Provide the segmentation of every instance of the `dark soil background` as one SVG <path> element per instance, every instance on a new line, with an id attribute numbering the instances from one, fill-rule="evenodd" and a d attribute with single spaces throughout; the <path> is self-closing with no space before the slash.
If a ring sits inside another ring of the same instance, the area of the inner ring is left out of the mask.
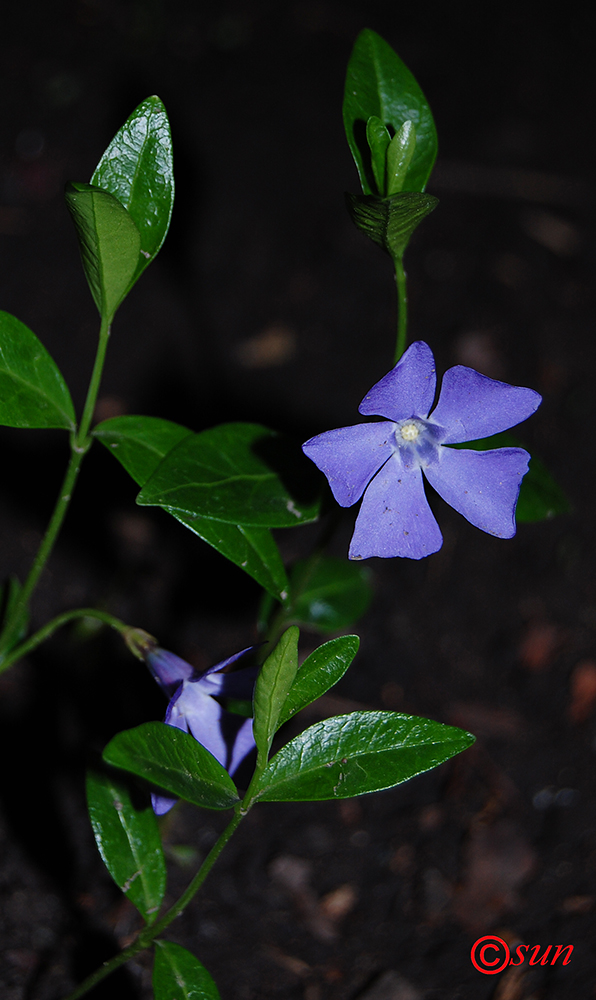
<path id="1" fill-rule="evenodd" d="M 229 2 L 78 0 L 40 5 L 24 2 L 3 7 L 0 46 L 0 306 L 26 322 L 51 350 L 81 406 L 98 328 L 61 191 L 67 179 L 87 180 L 111 136 L 141 99 L 158 92 L 171 114 L 178 192 L 171 232 L 161 256 L 121 308 L 115 325 L 97 417 L 140 412 L 177 420 L 199 430 L 229 419 L 259 420 L 299 439 L 356 420 L 360 398 L 391 365 L 396 305 L 389 261 L 351 225 L 342 192 L 359 188 L 340 119 L 343 79 L 353 40 L 363 26 L 375 28 L 394 46 L 421 82 L 434 110 L 442 151 L 429 188 L 442 202 L 417 233 L 406 258 L 411 282 L 411 334 L 432 344 L 440 370 L 458 362 L 544 393 L 544 405 L 522 434 L 570 495 L 574 513 L 523 527 L 509 543 L 482 534 L 440 502 L 436 511 L 446 539 L 442 551 L 420 563 L 372 560 L 376 601 L 358 627 L 362 650 L 345 680 L 302 721 L 358 706 L 403 710 L 464 726 L 479 736 L 476 747 L 436 771 L 391 791 L 344 803 L 260 806 L 248 818 L 196 901 L 167 934 L 199 956 L 217 980 L 224 1000 L 559 1000 L 595 997 L 596 813 L 594 804 L 596 583 L 594 573 L 594 95 L 594 19 L 589 5 L 433 3 L 413 7 L 383 2 Z M 55 1000 L 133 936 L 139 920 L 102 867 L 85 814 L 84 765 L 117 731 L 162 715 L 164 703 L 149 676 L 112 635 L 73 629 L 0 678 L 2 781 L 0 874 L 3 1000 Z M 163 513 L 135 507 L 135 485 L 98 444 L 86 461 L 67 523 L 34 602 L 34 624 L 75 605 L 97 604 L 146 629 L 197 666 L 208 666 L 254 640 L 258 587 Z M 51 508 L 66 457 L 64 434 L 2 431 L 1 572 L 25 575 Z M 169 901 L 176 897 L 226 818 L 182 805 L 164 823 L 170 864 Z M 492 931 L 512 943 L 575 945 L 570 965 L 522 967 L 487 977 L 471 966 L 470 945 Z M 116 1000 L 151 997 L 149 955 L 91 994 Z M 307 550 L 312 530 L 280 535 L 288 560 Z M 347 516 L 334 551 L 345 553 L 351 525 Z M 318 637 L 303 633 L 305 653 Z"/>

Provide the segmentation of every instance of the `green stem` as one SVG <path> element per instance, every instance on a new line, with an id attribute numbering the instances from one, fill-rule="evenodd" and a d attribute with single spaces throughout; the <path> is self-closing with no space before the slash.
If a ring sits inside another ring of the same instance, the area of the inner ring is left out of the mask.
<path id="1" fill-rule="evenodd" d="M 37 583 L 51 553 L 67 512 L 82 461 L 92 442 L 88 433 L 97 399 L 109 337 L 111 319 L 102 318 L 96 355 L 83 413 L 79 427 L 71 436 L 71 456 L 63 482 L 47 529 L 26 580 L 21 590 L 1 639 L 1 648 L 8 649 L 17 635 Z"/>
<path id="2" fill-rule="evenodd" d="M 394 363 L 398 362 L 405 350 L 407 342 L 407 292 L 406 275 L 404 270 L 402 258 L 394 258 L 398 303 L 397 336 Z"/>
<path id="3" fill-rule="evenodd" d="M 22 658 L 51 636 L 57 629 L 72 620 L 79 618 L 94 618 L 113 628 L 123 635 L 130 630 L 130 626 L 108 613 L 94 608 L 78 608 L 58 615 L 10 652 L 0 664 L 0 674 L 9 668 L 13 663 Z"/>
<path id="4" fill-rule="evenodd" d="M 76 441 L 79 447 L 87 449 L 92 441 L 88 436 L 89 429 L 92 421 L 102 376 L 106 353 L 110 335 L 112 317 L 106 318 L 102 317 L 100 327 L 98 345 L 93 369 L 90 381 L 82 417 L 76 437 Z"/>
<path id="5" fill-rule="evenodd" d="M 114 971 L 141 951 L 149 947 L 157 936 L 162 933 L 183 910 L 199 889 L 222 851 L 246 813 L 237 805 L 233 818 L 217 840 L 193 879 L 185 891 L 160 920 L 150 927 L 145 928 L 134 942 L 111 960 L 107 962 L 92 974 L 63 1000 L 77 1000 Z"/>

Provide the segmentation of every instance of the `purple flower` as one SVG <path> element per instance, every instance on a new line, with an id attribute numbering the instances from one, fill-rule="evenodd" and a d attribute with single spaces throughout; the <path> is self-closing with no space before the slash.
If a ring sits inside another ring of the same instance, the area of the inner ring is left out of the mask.
<path id="1" fill-rule="evenodd" d="M 258 667 L 249 666 L 232 673 L 222 673 L 226 668 L 251 651 L 255 647 L 249 647 L 200 673 L 188 663 L 169 651 L 153 647 L 145 651 L 145 659 L 156 681 L 170 699 L 163 722 L 189 733 L 213 755 L 232 777 L 255 748 L 251 719 L 227 711 L 216 699 L 223 698 L 251 700 Z M 152 794 L 153 810 L 159 815 L 166 813 L 177 801 L 164 795 Z"/>
<path id="2" fill-rule="evenodd" d="M 420 559 L 440 549 L 443 537 L 425 496 L 422 473 L 441 497 L 475 526 L 498 537 L 509 538 L 515 534 L 515 508 L 522 479 L 527 470 L 530 456 L 524 449 L 509 447 L 486 451 L 454 449 L 445 446 L 472 441 L 506 430 L 529 417 L 541 403 L 541 396 L 531 389 L 513 386 L 491 379 L 465 366 L 455 366 L 445 373 L 438 403 L 430 414 L 435 395 L 436 381 L 434 358 L 426 342 L 414 342 L 393 369 L 370 390 L 358 408 L 362 414 L 384 416 L 386 420 L 336 429 L 313 437 L 303 445 L 303 451 L 325 474 L 338 504 L 348 508 L 364 496 L 349 550 L 349 559 L 397 556 Z"/>

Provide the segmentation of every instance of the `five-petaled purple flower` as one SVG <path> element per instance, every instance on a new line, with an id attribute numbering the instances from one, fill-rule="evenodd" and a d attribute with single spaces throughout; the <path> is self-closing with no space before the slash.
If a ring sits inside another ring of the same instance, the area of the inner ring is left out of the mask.
<path id="1" fill-rule="evenodd" d="M 164 722 L 189 733 L 209 751 L 226 769 L 232 777 L 255 748 L 251 719 L 226 711 L 216 699 L 221 697 L 242 700 L 251 700 L 258 669 L 256 666 L 248 666 L 231 673 L 222 673 L 226 668 L 250 652 L 255 647 L 249 647 L 202 672 L 198 672 L 188 663 L 173 653 L 157 647 L 145 651 L 145 659 L 155 679 L 169 699 Z M 166 813 L 175 804 L 176 799 L 162 795 L 152 794 L 153 809 L 159 815 Z"/>
<path id="2" fill-rule="evenodd" d="M 530 388 L 511 386 L 459 365 L 446 371 L 437 405 L 430 414 L 435 395 L 436 381 L 434 358 L 426 342 L 414 342 L 393 369 L 368 392 L 359 407 L 361 414 L 384 416 L 386 421 L 366 423 L 325 432 L 304 443 L 303 451 L 325 474 L 338 504 L 348 508 L 364 496 L 350 546 L 349 559 L 398 556 L 419 559 L 440 549 L 443 537 L 425 496 L 422 473 L 441 497 L 475 526 L 498 537 L 509 538 L 515 534 L 515 508 L 522 479 L 527 470 L 530 456 L 524 449 L 508 447 L 485 451 L 455 449 L 445 446 L 476 440 L 508 429 L 529 417 L 541 403 L 541 396 Z"/>

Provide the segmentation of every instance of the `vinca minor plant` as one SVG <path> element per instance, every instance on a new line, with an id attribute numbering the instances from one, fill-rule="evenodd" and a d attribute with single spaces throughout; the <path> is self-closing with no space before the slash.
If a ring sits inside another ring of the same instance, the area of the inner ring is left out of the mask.
<path id="1" fill-rule="evenodd" d="M 143 925 L 131 944 L 72 991 L 67 1000 L 76 1000 L 144 948 L 154 951 L 153 989 L 156 1000 L 217 999 L 218 988 L 201 959 L 163 936 L 172 922 L 192 900 L 238 825 L 258 803 L 343 799 L 393 787 L 439 765 L 473 744 L 474 736 L 450 725 L 391 711 L 355 711 L 316 723 L 284 744 L 282 726 L 341 679 L 358 652 L 359 638 L 344 631 L 366 610 L 372 596 L 361 560 L 371 557 L 421 559 L 441 548 L 442 535 L 424 493 L 424 480 L 476 527 L 506 540 L 516 532 L 516 520 L 539 520 L 565 509 L 565 499 L 547 473 L 507 431 L 534 413 L 541 399 L 533 389 L 506 385 L 460 365 L 446 372 L 435 403 L 437 377 L 431 347 L 417 340 L 408 346 L 406 277 L 402 260 L 412 233 L 438 203 L 426 190 L 437 152 L 436 130 L 428 103 L 412 74 L 384 40 L 368 29 L 358 36 L 348 67 L 343 112 L 347 137 L 363 190 L 345 197 L 354 224 L 388 254 L 394 266 L 398 298 L 398 327 L 391 371 L 385 362 L 359 410 L 372 421 L 334 430 L 323 428 L 300 449 L 273 429 L 250 423 L 229 423 L 198 431 L 152 416 L 120 416 L 92 423 L 116 311 L 164 244 L 174 201 L 172 145 L 166 110 L 157 96 L 143 101 L 112 140 L 89 181 L 68 184 L 66 194 L 87 281 L 99 314 L 97 352 L 82 413 L 77 416 L 65 380 L 36 335 L 15 317 L 0 313 L 0 423 L 17 428 L 60 428 L 70 437 L 70 458 L 49 524 L 26 580 L 6 585 L 0 647 L 0 672 L 9 669 L 67 622 L 90 616 L 118 631 L 134 656 L 145 663 L 167 699 L 163 721 L 150 720 L 109 740 L 100 765 L 86 777 L 89 814 L 99 851 L 114 881 L 139 912 Z M 105 447 L 139 485 L 137 504 L 160 507 L 253 578 L 263 589 L 257 645 L 248 636 L 245 648 L 200 673 L 146 631 L 93 607 L 67 610 L 31 634 L 27 625 L 29 604 L 73 498 L 80 467 L 95 441 Z M 157 819 L 179 801 L 230 814 L 229 822 L 179 899 L 165 911 L 166 868 Z M 326 555 L 324 543 L 288 569 L 271 529 L 290 529 L 318 520 L 326 481 L 321 475 L 318 496 L 287 485 L 314 472 L 310 459 L 323 473 L 340 508 L 361 503 L 347 560 Z M 299 626 L 335 634 L 302 660 L 299 654 Z M 281 729 L 281 747 L 272 753 L 273 739 Z"/>

